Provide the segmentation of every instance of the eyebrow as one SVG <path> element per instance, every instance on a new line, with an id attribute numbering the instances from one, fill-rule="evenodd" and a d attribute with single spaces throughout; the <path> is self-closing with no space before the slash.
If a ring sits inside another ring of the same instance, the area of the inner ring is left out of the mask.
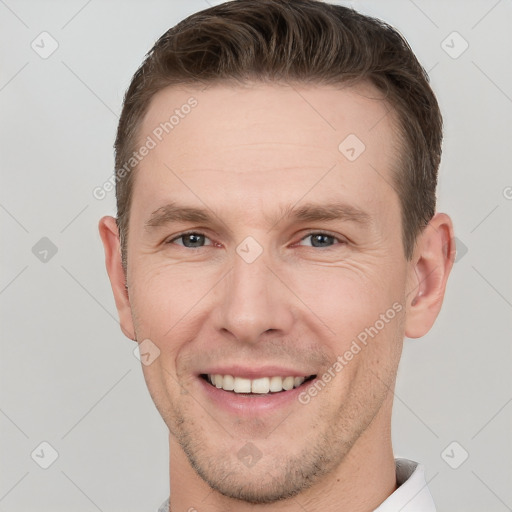
<path id="1" fill-rule="evenodd" d="M 302 222 L 309 222 L 338 220 L 352 222 L 365 226 L 371 223 L 371 216 L 363 210 L 355 206 L 339 202 L 329 202 L 324 204 L 306 203 L 299 207 L 292 205 L 280 208 L 280 213 L 276 216 L 271 217 L 265 216 L 266 221 L 273 227 L 285 220 L 292 220 Z M 167 225 L 173 222 L 186 222 L 212 224 L 219 223 L 218 219 L 209 209 L 190 207 L 171 202 L 153 211 L 149 218 L 145 223 L 145 228 L 149 230 Z"/>

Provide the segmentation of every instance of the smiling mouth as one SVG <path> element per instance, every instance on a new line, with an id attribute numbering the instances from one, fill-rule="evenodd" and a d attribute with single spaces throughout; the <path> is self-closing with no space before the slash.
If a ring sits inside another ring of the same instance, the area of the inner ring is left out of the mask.
<path id="1" fill-rule="evenodd" d="M 264 377 L 253 379 L 231 376 L 233 375 L 205 374 L 200 374 L 200 377 L 212 386 L 225 391 L 248 396 L 266 396 L 285 392 L 297 388 L 314 379 L 317 375 L 311 375 L 307 377 L 300 377 L 292 376 L 282 377 L 278 376 L 270 377 Z"/>

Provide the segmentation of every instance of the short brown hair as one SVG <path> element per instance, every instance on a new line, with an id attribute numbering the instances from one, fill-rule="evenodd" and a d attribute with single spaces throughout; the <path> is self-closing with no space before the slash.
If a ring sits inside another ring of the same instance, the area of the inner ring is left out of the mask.
<path id="1" fill-rule="evenodd" d="M 330 85 L 358 81 L 370 82 L 382 93 L 399 120 L 398 136 L 402 147 L 398 165 L 393 174 L 393 184 L 401 203 L 403 247 L 406 258 L 411 259 L 417 236 L 435 214 L 437 175 L 441 155 L 442 119 L 438 104 L 429 83 L 428 75 L 419 63 L 407 42 L 395 29 L 380 20 L 363 15 L 350 8 L 314 0 L 234 0 L 196 13 L 183 20 L 160 37 L 136 72 L 126 93 L 115 142 L 117 221 L 120 234 L 123 268 L 127 268 L 126 242 L 135 171 L 119 173 L 135 150 L 139 128 L 152 97 L 160 90 L 171 85 L 201 85 L 222 81 L 275 81 Z"/>

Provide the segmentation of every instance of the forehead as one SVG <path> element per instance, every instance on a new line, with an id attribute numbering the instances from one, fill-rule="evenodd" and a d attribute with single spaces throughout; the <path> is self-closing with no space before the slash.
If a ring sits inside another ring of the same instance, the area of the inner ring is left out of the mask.
<path id="1" fill-rule="evenodd" d="M 138 165 L 134 197 L 151 201 L 153 207 L 160 200 L 175 199 L 178 192 L 195 201 L 208 197 L 212 201 L 224 199 L 223 207 L 252 206 L 259 209 L 270 199 L 274 204 L 287 196 L 298 199 L 308 193 L 308 199 L 327 194 L 334 200 L 339 192 L 371 205 L 397 201 L 390 174 L 398 159 L 398 147 L 393 114 L 375 89 L 367 84 L 350 87 L 249 83 L 243 86 L 219 84 L 202 89 L 168 87 L 158 92 L 152 99 L 139 131 L 140 145 L 150 138 L 156 145 Z"/>

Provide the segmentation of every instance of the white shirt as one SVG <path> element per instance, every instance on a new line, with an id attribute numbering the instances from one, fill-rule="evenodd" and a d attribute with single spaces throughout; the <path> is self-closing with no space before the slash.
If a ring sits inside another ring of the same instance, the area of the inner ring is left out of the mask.
<path id="1" fill-rule="evenodd" d="M 423 465 L 416 462 L 405 459 L 395 459 L 397 482 L 398 487 L 395 492 L 384 501 L 374 512 L 436 512 L 436 508 L 431 495 L 428 489 Z"/>
<path id="2" fill-rule="evenodd" d="M 435 504 L 427 487 L 427 483 L 425 478 L 424 467 L 416 462 L 405 459 L 395 459 L 397 482 L 398 489 L 382 503 L 374 512 L 436 512 Z M 159 507 L 158 512 L 169 512 L 169 498 Z"/>

